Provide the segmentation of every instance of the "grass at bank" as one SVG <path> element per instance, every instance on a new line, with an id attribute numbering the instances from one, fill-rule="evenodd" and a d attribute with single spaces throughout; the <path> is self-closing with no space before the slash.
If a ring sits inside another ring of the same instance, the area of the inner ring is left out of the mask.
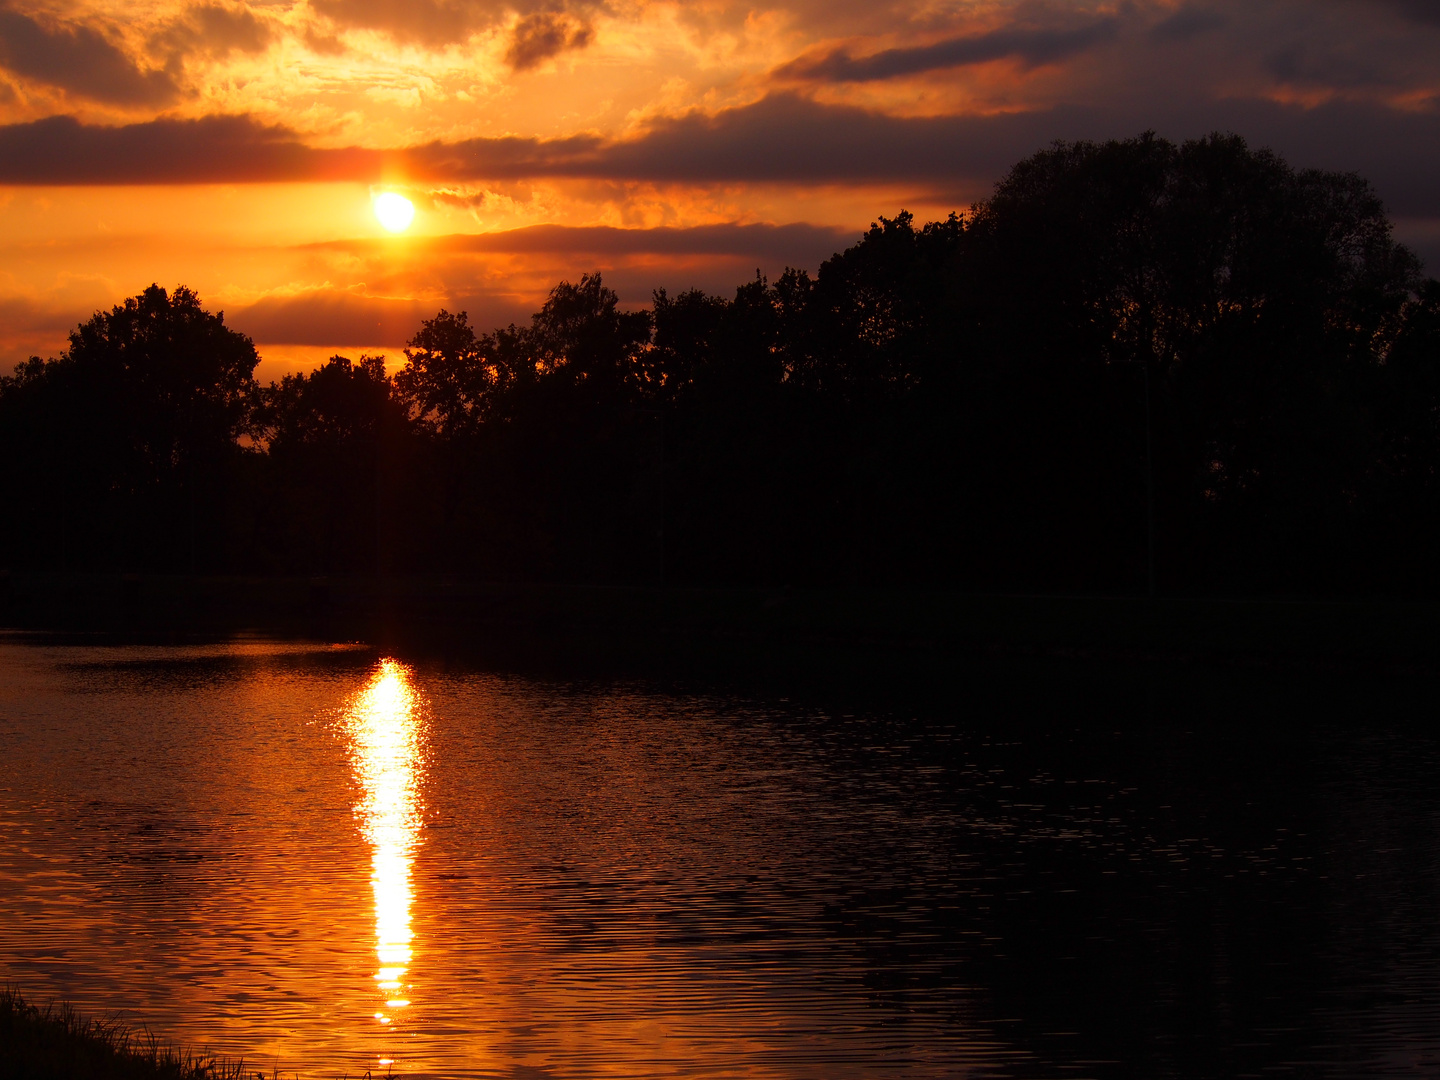
<path id="1" fill-rule="evenodd" d="M 146 1030 L 138 1033 L 118 1023 L 82 1017 L 68 1005 L 39 1007 L 26 1002 L 15 990 L 0 989 L 0 1077 L 4 1080 L 241 1080 L 248 1075 L 242 1063 L 181 1051 L 163 1044 Z"/>

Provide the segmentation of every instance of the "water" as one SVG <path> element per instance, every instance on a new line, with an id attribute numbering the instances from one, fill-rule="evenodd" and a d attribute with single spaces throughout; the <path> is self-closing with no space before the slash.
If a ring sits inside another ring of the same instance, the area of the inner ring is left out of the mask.
<path id="1" fill-rule="evenodd" d="M 618 683 L 539 680 L 381 657 L 368 649 L 252 641 L 190 647 L 85 647 L 0 638 L 0 977 L 35 999 L 60 996 L 91 1012 L 145 1021 L 171 1039 L 312 1077 L 377 1072 L 452 1077 L 1440 1076 L 1440 749 L 1428 698 L 1369 684 L 1304 696 L 1310 675 L 1202 694 L 1157 675 L 1138 691 L 1121 679 L 1036 666 L 1007 681 L 974 671 L 925 707 L 856 707 Z"/>

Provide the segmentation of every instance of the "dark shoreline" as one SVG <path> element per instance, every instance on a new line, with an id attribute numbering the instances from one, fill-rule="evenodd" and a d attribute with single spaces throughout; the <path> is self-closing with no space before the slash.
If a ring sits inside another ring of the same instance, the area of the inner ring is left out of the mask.
<path id="1" fill-rule="evenodd" d="M 0 626 L 13 630 L 113 636 L 129 640 L 169 640 L 249 632 L 374 643 L 377 647 L 490 657 L 499 662 L 540 653 L 626 668 L 659 658 L 679 664 L 714 662 L 735 670 L 778 664 L 808 669 L 860 656 L 924 670 L 973 661 L 1048 659 L 1086 663 L 1418 675 L 1440 675 L 1440 603 L 1385 600 L 1192 599 L 1109 596 L 988 595 L 926 590 L 657 588 L 495 583 L 450 579 L 193 577 L 172 575 L 11 573 L 0 580 Z"/>

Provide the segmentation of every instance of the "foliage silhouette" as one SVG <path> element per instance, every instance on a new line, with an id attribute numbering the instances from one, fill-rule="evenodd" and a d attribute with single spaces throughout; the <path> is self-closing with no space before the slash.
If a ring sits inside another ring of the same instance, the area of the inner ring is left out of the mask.
<path id="1" fill-rule="evenodd" d="M 817 269 L 743 283 L 731 297 L 657 291 L 648 310 L 627 310 L 597 274 L 558 284 L 531 322 L 483 333 L 445 309 L 419 327 L 393 377 L 380 358 L 341 359 L 263 389 L 253 384 L 254 349 L 184 291 L 151 290 L 80 328 L 59 361 L 30 360 L 0 385 L 0 430 L 12 516 L 3 557 L 16 563 L 184 568 L 183 514 L 198 506 L 203 567 L 278 572 L 440 572 L 555 581 L 656 582 L 688 583 L 938 585 L 983 589 L 1144 590 L 1152 557 L 1161 588 L 1184 592 L 1435 592 L 1433 545 L 1440 516 L 1440 288 L 1394 238 L 1380 201 L 1360 176 L 1300 170 L 1230 134 L 1175 144 L 1149 133 L 1123 142 L 1058 144 L 1017 164 L 983 204 L 921 227 L 903 210 Z"/>
<path id="2" fill-rule="evenodd" d="M 56 559 L 66 565 L 189 567 L 198 554 L 208 566 L 223 549 L 228 497 L 257 388 L 252 375 L 259 358 L 250 339 L 224 326 L 223 315 L 206 313 L 194 293 L 182 287 L 169 294 L 153 285 L 138 296 L 93 317 L 70 334 L 69 347 L 57 360 L 30 359 L 0 383 L 0 451 L 8 462 L 6 498 L 17 511 L 5 538 L 12 560 Z"/>
<path id="3" fill-rule="evenodd" d="M 305 570 L 312 573 L 367 571 L 386 568 L 392 538 L 389 517 L 399 509 L 394 505 L 396 472 L 404 468 L 412 420 L 385 371 L 383 357 L 362 356 L 358 364 L 338 354 L 310 374 L 290 374 L 260 393 L 254 412 L 255 432 L 265 449 L 262 514 L 255 520 L 259 535 L 254 546 L 273 567 Z"/>

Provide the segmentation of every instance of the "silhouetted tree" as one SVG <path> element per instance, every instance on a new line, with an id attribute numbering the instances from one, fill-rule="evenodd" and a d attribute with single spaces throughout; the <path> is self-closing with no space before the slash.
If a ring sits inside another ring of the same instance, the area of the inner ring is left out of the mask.
<path id="1" fill-rule="evenodd" d="M 636 582 L 667 580 L 693 583 L 918 584 L 994 589 L 1143 590 L 1152 553 L 1160 587 L 1183 591 L 1432 590 L 1440 584 L 1432 553 L 1440 512 L 1440 285 L 1424 281 L 1366 181 L 1353 175 L 1299 170 L 1229 134 L 1174 145 L 1149 133 L 1126 141 L 1057 144 L 1021 162 L 968 214 L 918 226 L 907 212 L 880 219 L 854 244 L 817 268 L 747 281 L 730 297 L 658 291 L 649 310 L 627 310 L 597 274 L 558 284 L 529 322 L 483 333 L 445 309 L 419 327 L 393 380 L 379 358 L 343 359 L 256 391 L 254 349 L 184 291 L 151 290 L 79 328 L 59 361 L 30 360 L 0 384 L 0 436 L 9 559 L 185 566 L 186 536 L 200 536 L 204 565 L 306 572 L 456 571 L 489 577 Z"/>
<path id="2" fill-rule="evenodd" d="M 222 551 L 225 496 L 256 388 L 252 375 L 258 358 L 250 339 L 224 326 L 223 315 L 206 312 L 193 292 L 181 286 L 171 294 L 156 285 L 106 312 L 99 312 L 70 334 L 69 348 L 56 360 L 31 359 L 0 387 L 0 433 L 12 479 L 10 495 L 17 522 L 30 526 L 11 538 L 12 549 L 76 567 L 99 565 L 188 567 L 192 555 Z"/>
<path id="3" fill-rule="evenodd" d="M 559 283 L 533 318 L 526 339 L 536 372 L 546 376 L 549 385 L 567 385 L 582 388 L 584 397 L 599 402 L 637 384 L 639 355 L 650 343 L 651 317 L 648 311 L 621 312 L 617 293 L 605 287 L 599 273 L 582 276 L 580 284 Z"/>
<path id="4" fill-rule="evenodd" d="M 415 522 L 406 512 L 414 489 L 408 478 L 400 479 L 411 463 L 410 420 L 386 373 L 383 357 L 363 356 L 356 362 L 337 354 L 313 372 L 288 375 L 265 391 L 256 416 L 256 432 L 268 450 L 268 498 L 259 535 L 273 566 L 293 571 L 364 573 L 392 568 L 386 564 Z"/>
<path id="5" fill-rule="evenodd" d="M 1367 560 L 1367 583 L 1395 594 L 1433 594 L 1440 589 L 1440 561 L 1436 557 L 1436 544 L 1440 534 L 1440 282 L 1426 281 L 1415 298 L 1407 304 L 1382 365 L 1375 373 L 1377 386 L 1368 389 L 1364 399 L 1373 402 L 1374 471 L 1356 494 L 1364 498 L 1367 530 L 1362 557 Z"/>
<path id="6" fill-rule="evenodd" d="M 1398 312 L 1419 279 L 1415 257 L 1393 240 L 1382 206 L 1364 180 L 1351 175 L 1294 171 L 1267 151 L 1252 151 L 1236 136 L 1215 136 L 1178 146 L 1148 135 L 1122 142 L 1060 145 L 1019 164 L 976 213 L 968 240 L 974 245 L 969 280 L 984 312 L 977 322 L 986 350 L 1025 383 L 1034 408 L 1003 410 L 1036 423 L 1022 438 L 1041 452 L 1027 472 L 1055 471 L 1032 509 L 1036 526 L 1082 534 L 1086 524 L 1142 519 L 1141 510 L 1125 511 L 1120 489 L 1105 479 L 1142 458 L 1143 437 L 1125 416 L 1142 417 L 1140 374 L 1155 378 L 1155 449 L 1163 566 L 1172 579 L 1195 581 L 1215 573 L 1257 587 L 1297 570 L 1312 577 L 1320 571 L 1312 540 L 1328 546 L 1349 513 L 1349 495 L 1366 467 L 1362 385 L 1381 357 Z M 1076 548 L 1098 563 L 1101 548 L 1138 550 L 1112 528 L 1101 545 Z"/>
<path id="7" fill-rule="evenodd" d="M 425 321 L 405 349 L 407 363 L 394 380 L 396 394 L 418 420 L 448 437 L 483 419 L 506 373 L 495 361 L 485 347 L 488 343 L 477 338 L 464 311 L 455 316 L 443 309 L 433 318 Z"/>
<path id="8" fill-rule="evenodd" d="M 484 426 L 449 442 L 447 476 L 451 478 L 446 545 L 494 573 L 599 580 L 644 576 L 641 564 L 652 548 L 636 541 L 643 526 L 633 504 L 636 478 L 654 458 L 648 425 L 636 430 L 635 400 L 644 395 L 641 361 L 650 344 L 650 313 L 620 311 L 618 297 L 597 274 L 584 276 L 579 284 L 559 283 L 527 326 L 498 330 L 475 343 L 491 381 Z M 429 322 L 411 343 L 412 351 L 422 347 L 439 323 Z"/>

